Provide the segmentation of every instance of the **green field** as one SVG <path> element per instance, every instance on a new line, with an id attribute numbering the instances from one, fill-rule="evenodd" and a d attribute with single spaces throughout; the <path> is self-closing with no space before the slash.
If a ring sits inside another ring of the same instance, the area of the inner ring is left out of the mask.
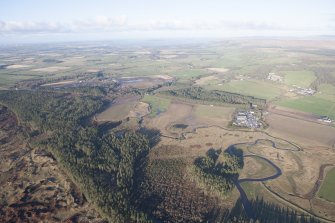
<path id="1" fill-rule="evenodd" d="M 214 60 L 213 66 L 216 67 L 234 68 L 239 67 L 246 67 L 244 66 L 255 64 L 259 59 L 263 59 L 265 58 L 263 53 L 252 50 L 253 51 L 244 51 L 236 50 L 228 49 L 230 50 L 224 49 L 221 53 L 220 59 L 215 62 Z"/>
<path id="2" fill-rule="evenodd" d="M 279 87 L 273 84 L 265 82 L 258 81 L 244 80 L 234 80 L 230 82 L 222 85 L 212 85 L 207 87 L 207 89 L 212 90 L 219 90 L 242 94 L 245 95 L 252 96 L 264 99 L 272 99 L 280 95 L 281 91 Z"/>
<path id="3" fill-rule="evenodd" d="M 277 104 L 281 106 L 291 108 L 305 112 L 311 113 L 322 116 L 324 115 L 328 116 L 333 119 L 335 119 L 335 102 L 334 102 L 327 100 L 314 96 L 307 96 L 302 98 L 296 99 L 289 99 L 278 102 Z"/>
<path id="4" fill-rule="evenodd" d="M 323 182 L 318 194 L 320 198 L 322 198 L 332 202 L 335 202 L 335 195 L 334 191 L 335 185 L 335 168 L 333 168 L 327 173 L 326 177 Z"/>
<path id="5" fill-rule="evenodd" d="M 179 70 L 171 73 L 172 76 L 182 78 L 186 78 L 188 79 L 194 77 L 196 77 L 207 74 L 209 73 L 204 69 L 182 69 L 184 70 Z"/>
<path id="6" fill-rule="evenodd" d="M 195 111 L 195 115 L 200 117 L 215 118 L 222 119 L 222 118 L 226 119 L 230 119 L 231 117 L 231 116 L 235 110 L 235 107 L 233 106 L 213 106 L 213 107 L 209 105 L 197 105 Z"/>
<path id="7" fill-rule="evenodd" d="M 300 71 L 287 71 L 285 72 L 286 74 L 284 79 L 286 84 L 291 85 L 296 85 L 300 87 L 309 87 L 312 82 L 316 79 L 316 77 L 312 71 L 302 70 Z"/>
<path id="8" fill-rule="evenodd" d="M 335 119 L 335 87 L 331 85 L 327 84 L 322 84 L 319 88 L 319 92 L 312 96 L 306 96 L 301 98 L 295 99 L 286 99 L 278 102 L 275 104 L 285 107 L 291 108 L 302 111 L 315 114 L 318 115 L 324 115 L 328 116 L 333 119 Z"/>
<path id="9" fill-rule="evenodd" d="M 42 76 L 36 75 L 24 75 L 6 74 L 1 74 L 0 72 L 0 87 L 9 87 L 20 81 L 32 79 L 40 79 L 41 77 Z"/>
<path id="10" fill-rule="evenodd" d="M 318 87 L 318 91 L 316 95 L 318 97 L 323 99 L 328 100 L 335 102 L 335 87 L 333 85 L 327 84 L 323 84 Z"/>
<path id="11" fill-rule="evenodd" d="M 145 95 L 142 101 L 147 103 L 150 105 L 151 109 L 151 111 L 150 116 L 153 117 L 160 114 L 162 112 L 166 111 L 168 108 L 170 104 L 170 99 L 162 98 L 155 96 L 149 95 Z"/>

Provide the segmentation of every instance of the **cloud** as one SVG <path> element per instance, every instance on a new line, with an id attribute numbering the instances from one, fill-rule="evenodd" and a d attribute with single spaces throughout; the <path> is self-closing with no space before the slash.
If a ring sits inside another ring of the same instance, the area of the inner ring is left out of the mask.
<path id="1" fill-rule="evenodd" d="M 20 21 L 0 21 L 0 34 L 53 34 L 57 33 L 61 34 L 72 33 L 99 33 L 128 32 L 139 31 L 144 32 L 167 31 L 186 31 L 195 32 L 202 31 L 206 34 L 206 31 L 219 32 L 243 32 L 247 33 L 249 31 L 256 33 L 273 32 L 288 32 L 305 30 L 318 30 L 314 27 L 294 27 L 289 25 L 285 26 L 269 23 L 262 21 L 244 20 L 246 21 L 236 20 L 186 20 L 188 19 L 180 20 L 175 19 L 167 20 L 147 20 L 139 22 L 135 21 L 129 21 L 128 17 L 124 15 L 113 17 L 99 15 L 94 18 L 74 21 L 68 23 L 52 22 Z"/>
<path id="2" fill-rule="evenodd" d="M 196 21 L 176 20 L 153 20 L 147 23 L 137 25 L 138 29 L 159 30 L 207 30 L 212 29 L 219 28 L 217 23 L 216 22 L 204 21 Z"/>
<path id="3" fill-rule="evenodd" d="M 24 21 L 0 21 L 0 32 L 3 33 L 40 33 L 45 32 L 49 33 L 60 32 L 65 32 L 67 28 L 67 27 L 61 24 L 54 22 L 44 22 Z"/>
<path id="4" fill-rule="evenodd" d="M 227 20 L 205 21 L 198 21 L 176 20 L 153 20 L 146 23 L 138 24 L 135 26 L 129 24 L 128 28 L 138 30 L 164 30 L 181 31 L 194 30 L 192 31 L 199 30 L 230 30 L 235 31 L 237 30 L 242 31 L 246 30 L 261 31 L 284 30 L 290 30 L 295 28 L 284 27 L 279 25 L 261 22 L 251 21 L 237 21 Z"/>
<path id="5" fill-rule="evenodd" d="M 54 33 L 74 33 L 78 32 L 103 31 L 107 31 L 115 29 L 117 30 L 122 29 L 127 27 L 127 16 L 120 16 L 112 18 L 104 16 L 97 16 L 96 18 L 92 19 L 78 21 L 74 21 L 70 23 L 48 22 L 26 21 L 0 21 L 0 34 L 15 34 L 23 33 L 27 34 Z"/>
<path id="6" fill-rule="evenodd" d="M 80 21 L 75 21 L 72 26 L 74 31 L 80 31 L 90 30 L 99 31 L 107 30 L 120 29 L 127 28 L 127 23 L 128 19 L 127 16 L 123 15 L 121 16 L 111 18 L 106 16 L 97 16 L 93 19 L 84 20 Z"/>
<path id="7" fill-rule="evenodd" d="M 223 27 L 231 29 L 250 30 L 279 30 L 288 29 L 288 27 L 283 27 L 276 24 L 272 24 L 264 22 L 250 21 L 222 21 L 222 23 Z"/>

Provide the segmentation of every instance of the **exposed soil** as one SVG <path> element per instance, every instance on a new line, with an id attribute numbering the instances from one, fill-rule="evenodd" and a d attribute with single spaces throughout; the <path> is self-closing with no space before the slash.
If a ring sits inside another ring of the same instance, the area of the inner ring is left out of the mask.
<path id="1" fill-rule="evenodd" d="M 201 78 L 196 80 L 195 83 L 197 85 L 204 85 L 208 82 L 214 80 L 219 80 L 219 78 L 213 75 L 204 77 Z"/>
<path id="2" fill-rule="evenodd" d="M 212 67 L 214 68 L 208 68 L 208 70 L 216 72 L 223 73 L 229 71 L 229 69 L 223 68 L 216 68 Z"/>
<path id="3" fill-rule="evenodd" d="M 308 113 L 295 110 L 294 109 L 286 108 L 278 106 L 269 106 L 267 110 L 268 110 L 269 113 L 273 113 L 274 114 L 298 119 L 310 122 L 319 123 L 317 124 L 329 125 L 318 121 L 319 117 L 319 116 Z"/>
<path id="4" fill-rule="evenodd" d="M 51 67 L 47 67 L 41 68 L 33 69 L 33 71 L 46 72 L 55 72 L 65 70 L 70 68 L 71 67 L 59 66 L 49 66 Z"/>
<path id="5" fill-rule="evenodd" d="M 335 137 L 334 139 L 335 132 L 335 128 L 317 123 L 311 122 L 296 118 L 271 113 L 266 116 L 266 121 L 270 126 L 267 131 L 272 134 L 284 138 L 294 141 L 299 142 L 304 145 L 309 146 L 321 146 L 319 145 L 326 146 L 332 148 L 335 144 Z"/>

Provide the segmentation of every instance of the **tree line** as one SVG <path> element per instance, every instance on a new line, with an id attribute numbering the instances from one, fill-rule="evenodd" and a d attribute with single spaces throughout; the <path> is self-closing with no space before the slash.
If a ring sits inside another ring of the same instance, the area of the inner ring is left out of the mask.
<path id="1" fill-rule="evenodd" d="M 259 106 L 263 106 L 266 104 L 266 100 L 250 96 L 238 94 L 224 91 L 214 90 L 208 91 L 200 87 L 192 87 L 188 88 L 184 88 L 172 90 L 169 90 L 160 92 L 160 93 L 171 96 L 186 98 L 194 100 L 199 100 L 209 102 L 219 103 L 240 104 L 255 104 Z"/>

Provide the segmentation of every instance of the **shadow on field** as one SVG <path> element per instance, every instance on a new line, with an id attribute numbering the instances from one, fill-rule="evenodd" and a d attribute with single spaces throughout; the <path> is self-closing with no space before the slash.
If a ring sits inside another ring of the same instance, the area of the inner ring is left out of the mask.
<path id="1" fill-rule="evenodd" d="M 281 222 L 285 223 L 286 222 L 291 223 L 289 222 L 300 223 L 319 223 L 320 221 L 311 216 L 298 214 L 297 212 L 287 208 L 265 201 L 262 199 L 257 198 L 250 200 L 251 207 L 254 213 L 254 218 L 252 219 L 248 217 L 243 207 L 241 199 L 237 200 L 234 207 L 229 211 L 228 210 L 224 211 L 217 209 L 212 211 L 210 218 L 206 219 L 209 222 L 239 222 L 243 223 L 256 222 Z"/>

